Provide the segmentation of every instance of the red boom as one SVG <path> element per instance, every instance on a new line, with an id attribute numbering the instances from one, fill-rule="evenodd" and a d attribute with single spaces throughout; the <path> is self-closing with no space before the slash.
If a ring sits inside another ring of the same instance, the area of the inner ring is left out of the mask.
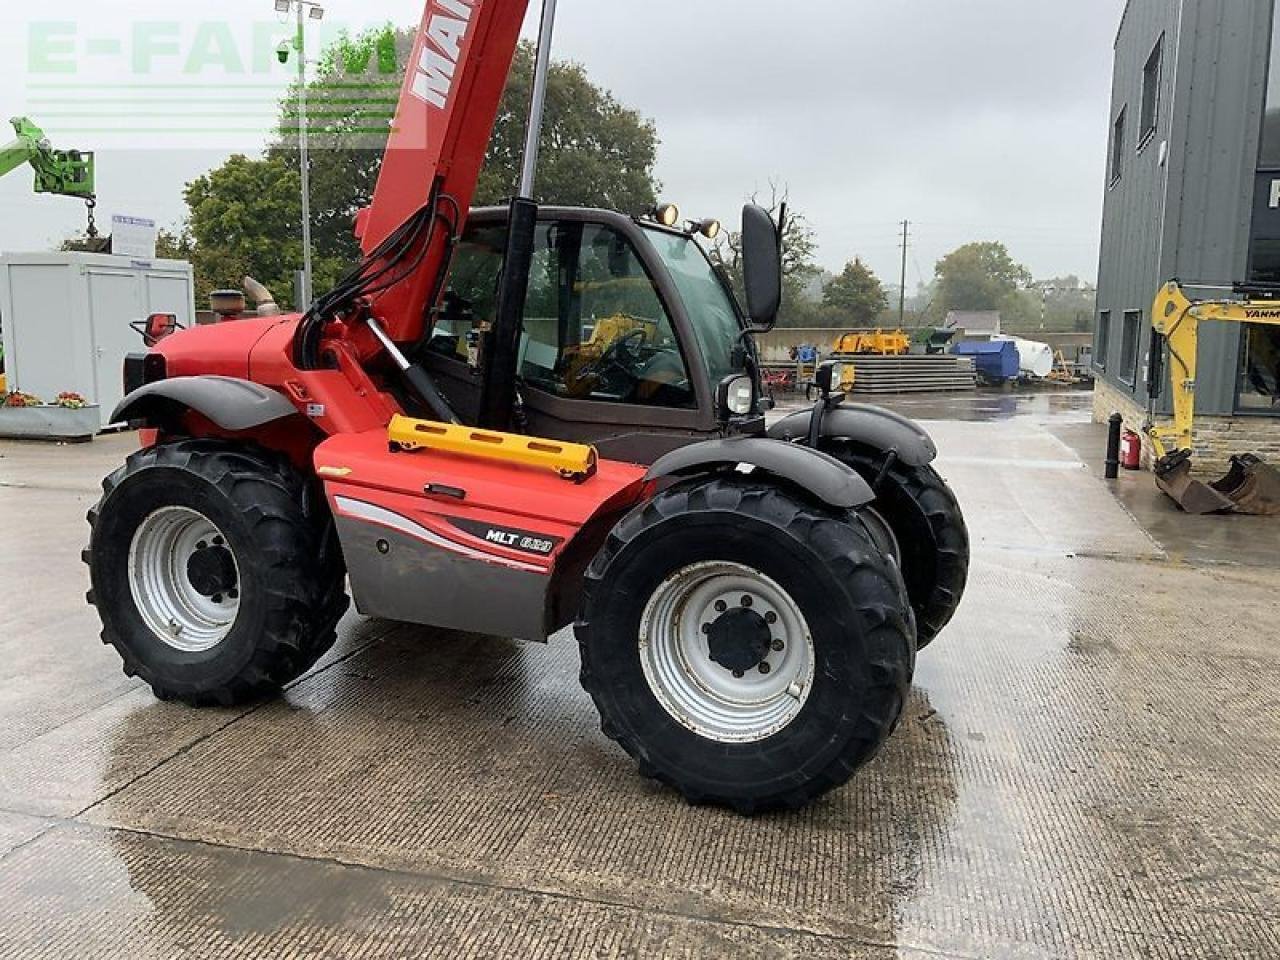
<path id="1" fill-rule="evenodd" d="M 429 202 L 435 186 L 455 203 L 459 231 L 471 202 L 529 0 L 429 0 L 414 44 L 372 205 L 358 219 L 357 232 L 367 255 Z M 393 340 L 406 343 L 421 337 L 424 312 L 445 263 L 445 231 L 435 230 L 421 265 L 409 276 L 380 295 L 374 306 Z"/>

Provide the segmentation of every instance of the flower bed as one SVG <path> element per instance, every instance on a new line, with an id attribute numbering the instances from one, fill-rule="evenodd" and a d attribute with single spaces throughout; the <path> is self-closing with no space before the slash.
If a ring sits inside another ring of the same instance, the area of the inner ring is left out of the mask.
<path id="1" fill-rule="evenodd" d="M 60 393 L 53 403 L 44 403 L 39 397 L 18 391 L 5 394 L 0 404 L 0 437 L 83 441 L 92 439 L 100 427 L 98 406 L 90 404 L 80 395 L 68 392 Z"/>

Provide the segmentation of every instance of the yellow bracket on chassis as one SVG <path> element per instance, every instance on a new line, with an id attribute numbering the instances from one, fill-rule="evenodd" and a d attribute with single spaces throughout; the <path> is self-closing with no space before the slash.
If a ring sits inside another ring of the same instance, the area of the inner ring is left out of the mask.
<path id="1" fill-rule="evenodd" d="M 398 415 L 390 421 L 387 432 L 389 442 L 403 450 L 427 449 L 468 457 L 504 462 L 523 466 L 551 470 L 566 480 L 582 481 L 594 474 L 598 460 L 597 452 L 591 446 L 541 438 L 483 430 L 461 425 L 415 419 Z"/>

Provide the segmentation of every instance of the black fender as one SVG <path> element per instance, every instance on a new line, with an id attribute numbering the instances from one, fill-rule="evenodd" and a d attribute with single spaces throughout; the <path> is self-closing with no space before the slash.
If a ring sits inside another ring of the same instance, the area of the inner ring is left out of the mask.
<path id="1" fill-rule="evenodd" d="M 649 480 L 701 472 L 714 468 L 746 464 L 795 484 L 827 504 L 842 509 L 852 509 L 872 502 L 876 497 L 867 482 L 851 468 L 828 454 L 807 447 L 772 439 L 753 437 L 736 437 L 704 441 L 682 447 L 661 457 L 651 465 L 644 479 Z"/>
<path id="2" fill-rule="evenodd" d="M 842 403 L 826 411 L 821 426 L 821 436 L 828 438 L 843 438 L 884 453 L 894 453 L 899 461 L 911 467 L 925 466 L 937 457 L 937 448 L 929 434 L 914 421 L 895 412 L 869 404 Z M 806 410 L 789 415 L 771 426 L 767 432 L 771 438 L 789 441 L 802 440 L 808 437 L 812 411 Z"/>
<path id="3" fill-rule="evenodd" d="M 299 413 L 293 404 L 280 393 L 250 381 L 228 377 L 207 375 L 179 377 L 152 382 L 133 391 L 120 402 L 111 415 L 110 422 L 151 421 L 171 415 L 175 409 L 191 409 L 203 415 L 224 430 L 240 431 L 249 429 Z"/>

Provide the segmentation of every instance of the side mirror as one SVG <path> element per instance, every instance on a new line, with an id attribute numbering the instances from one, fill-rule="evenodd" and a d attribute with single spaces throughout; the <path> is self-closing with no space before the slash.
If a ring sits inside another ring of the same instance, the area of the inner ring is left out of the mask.
<path id="1" fill-rule="evenodd" d="M 755 327 L 767 330 L 775 325 L 781 304 L 782 288 L 781 239 L 779 230 L 766 209 L 750 203 L 743 209 L 742 248 L 744 280 L 749 319 Z"/>
<path id="2" fill-rule="evenodd" d="M 134 321 L 128 325 L 141 335 L 145 346 L 152 347 L 181 328 L 176 315 L 171 313 L 156 313 L 149 315 L 144 321 Z"/>

